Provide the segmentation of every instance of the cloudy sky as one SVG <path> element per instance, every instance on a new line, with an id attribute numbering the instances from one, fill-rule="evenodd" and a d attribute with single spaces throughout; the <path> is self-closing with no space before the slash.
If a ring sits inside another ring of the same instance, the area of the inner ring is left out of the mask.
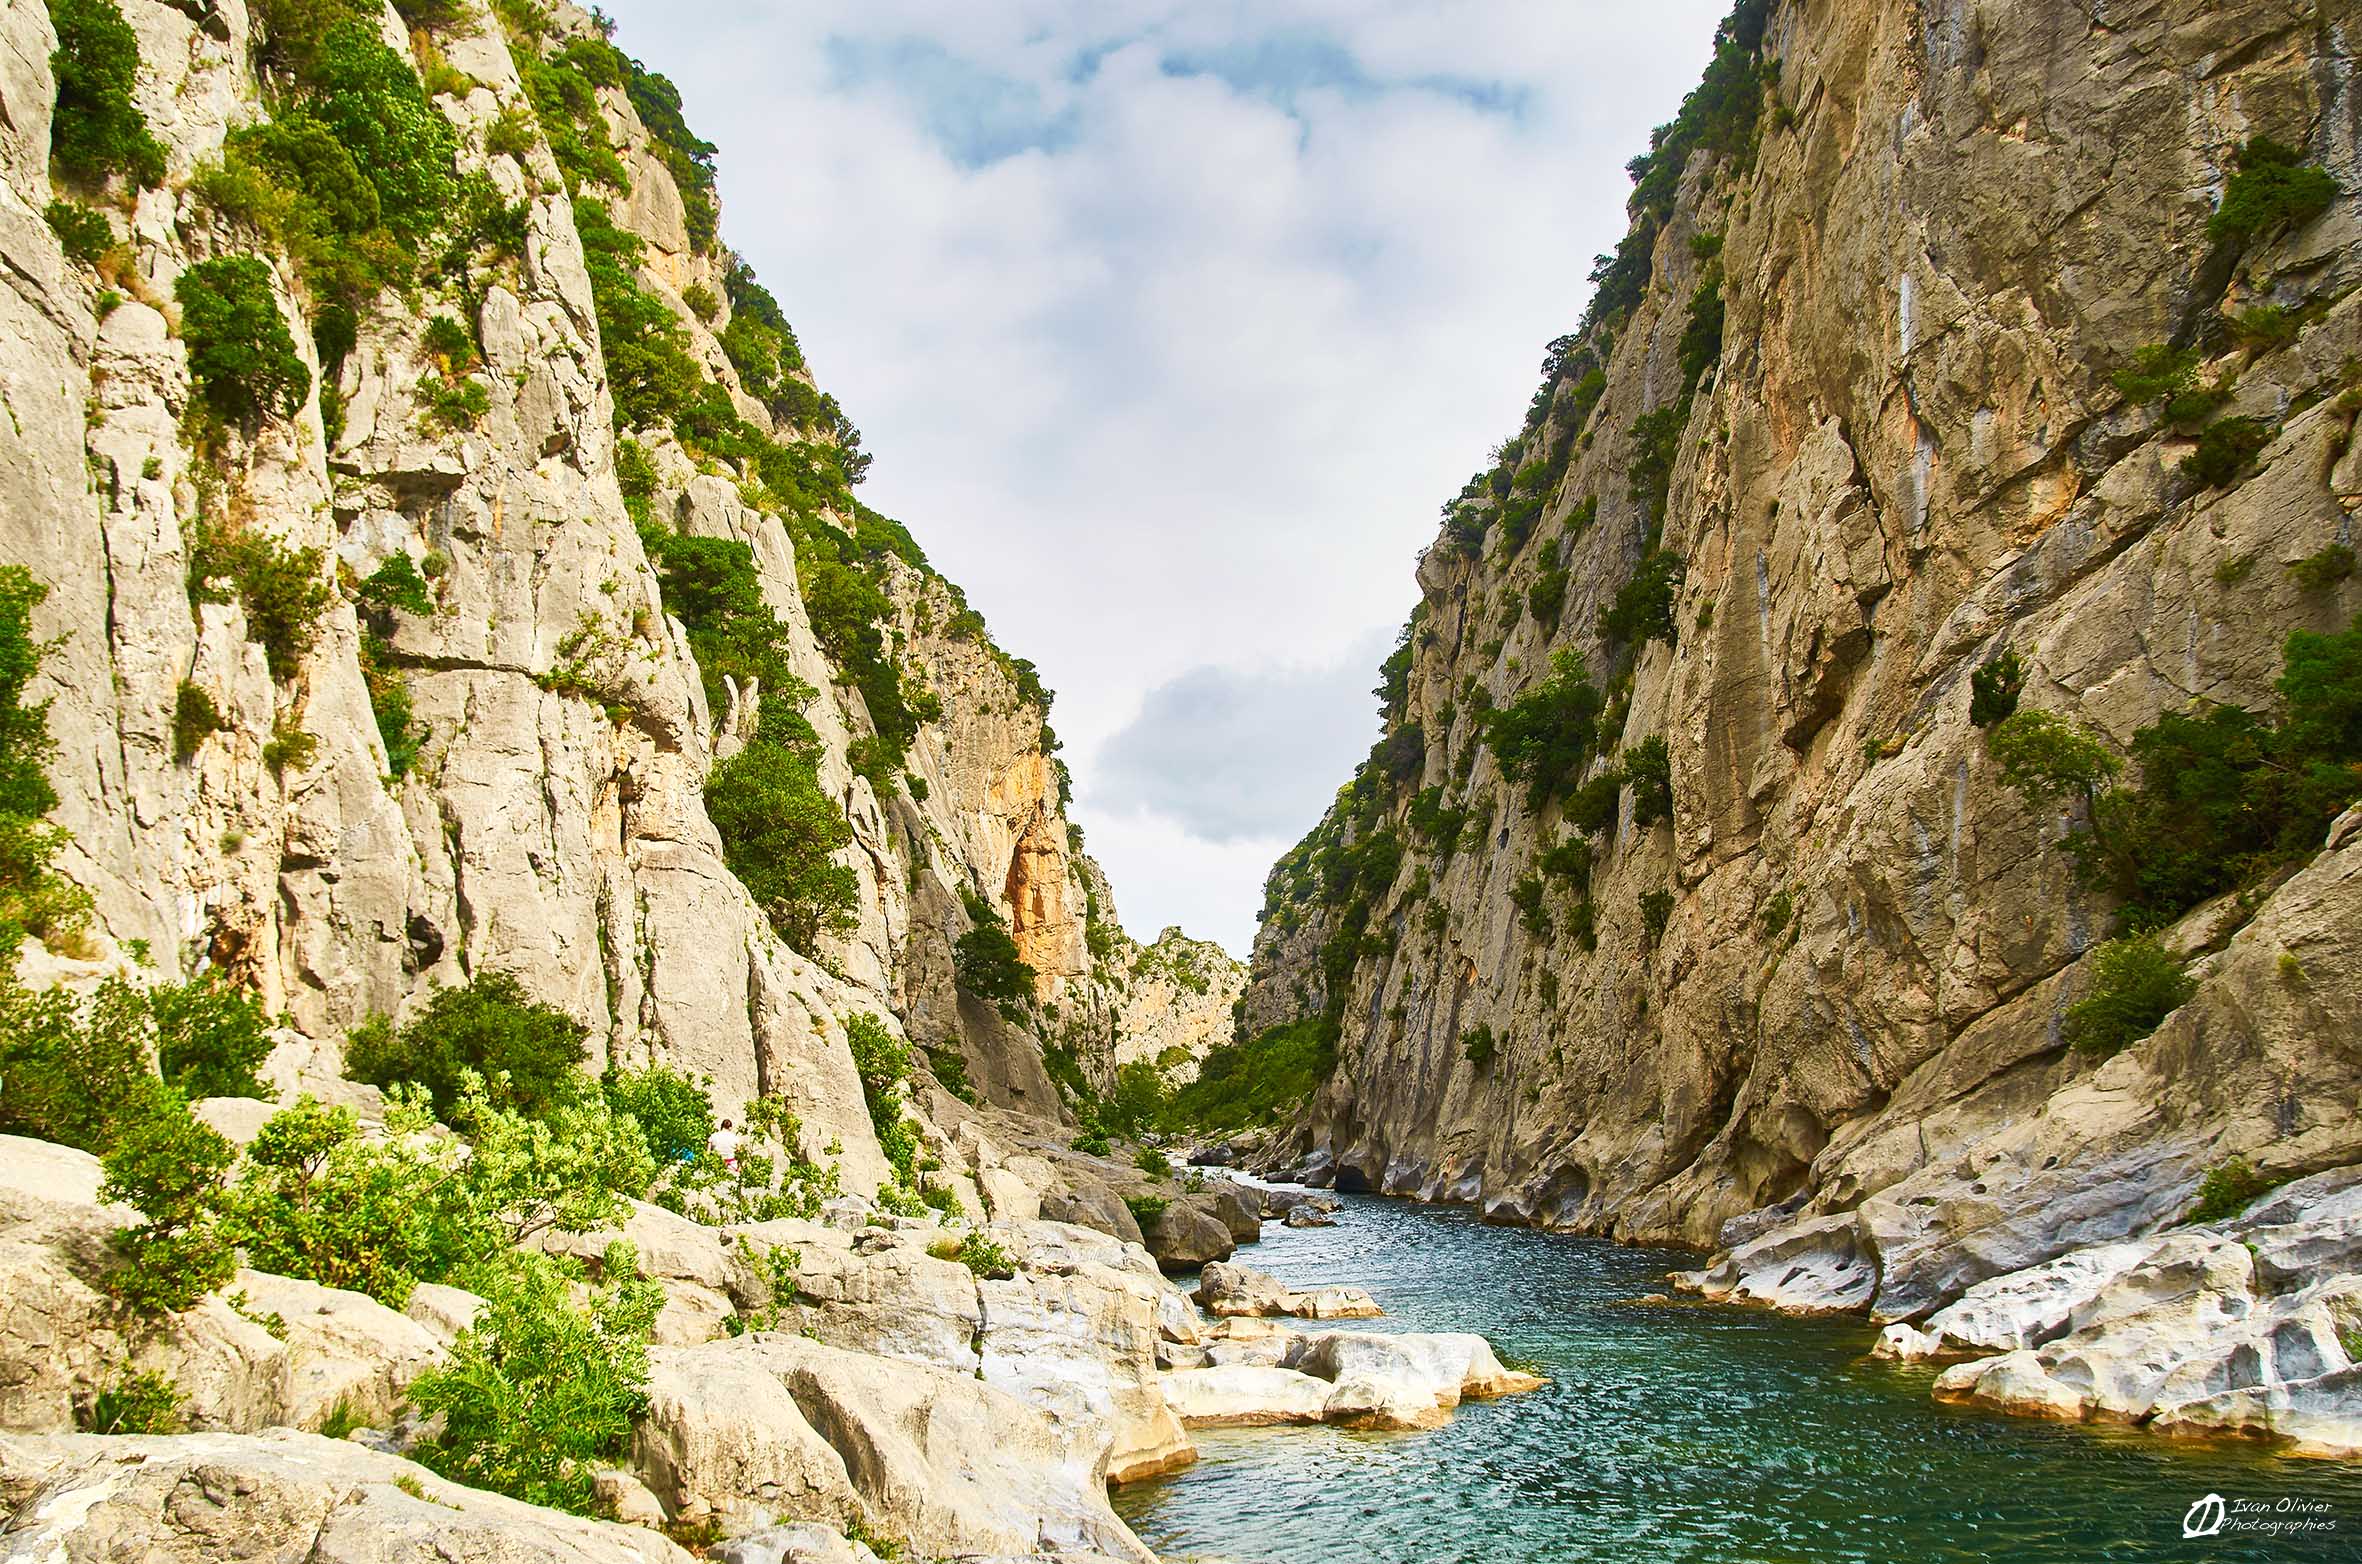
<path id="1" fill-rule="evenodd" d="M 1590 260 L 1622 234 L 1626 161 L 1698 78 L 1724 0 L 691 0 L 607 0 L 621 47 L 681 84 L 693 126 L 719 146 L 725 234 L 781 299 L 823 387 L 837 394 L 877 456 L 864 498 L 906 522 L 1012 651 L 1041 665 L 1078 785 L 1077 812 L 1139 938 L 1174 922 L 1245 954 L 1269 863 L 1308 828 L 1376 736 L 1375 669 L 1416 595 L 1410 572 L 1444 501 L 1520 421 L 1545 343 L 1580 317 Z"/>

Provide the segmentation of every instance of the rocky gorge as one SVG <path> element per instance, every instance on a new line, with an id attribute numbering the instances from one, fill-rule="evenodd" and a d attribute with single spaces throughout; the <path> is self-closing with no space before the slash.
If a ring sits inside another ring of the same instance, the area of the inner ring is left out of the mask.
<path id="1" fill-rule="evenodd" d="M 869 460 L 770 293 L 728 246 L 695 111 L 594 12 L 524 0 L 6 0 L 0 15 L 0 402 L 0 1465 L 0 1557 L 868 1560 L 1154 1558 L 1109 1492 L 1159 1482 L 1215 1437 L 1448 1439 L 1468 1421 L 1612 1398 L 1577 1357 L 1542 1365 L 1325 1259 L 1266 1274 L 1247 1245 L 1355 1241 L 1334 1190 L 1469 1207 L 1489 1223 L 1688 1249 L 1665 1318 L 1750 1305 L 1878 1327 L 1877 1371 L 1930 1376 L 1919 1400 L 2347 1457 L 2362 1451 L 2362 598 L 2351 528 L 2362 499 L 2362 182 L 2348 8 L 2323 2 L 1743 0 L 1698 91 L 1634 167 L 1633 223 L 1515 435 L 1451 502 L 1381 690 L 1386 733 L 1324 821 L 1274 869 L 1251 968 L 1176 929 L 1135 941 L 1075 820 L 1048 689 L 859 485 Z M 1171 1158 L 1204 1152 L 1315 1187 L 1277 1188 Z"/>

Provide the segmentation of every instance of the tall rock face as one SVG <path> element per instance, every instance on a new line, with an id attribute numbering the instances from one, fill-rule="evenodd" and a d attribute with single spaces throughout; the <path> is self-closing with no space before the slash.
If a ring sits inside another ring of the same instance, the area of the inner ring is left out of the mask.
<path id="1" fill-rule="evenodd" d="M 2007 784 L 1971 711 L 1973 674 L 2016 654 L 2020 704 L 2084 725 L 2118 754 L 2159 715 L 2217 702 L 2270 714 L 2290 632 L 2341 632 L 2362 608 L 2351 552 L 2362 467 L 2353 439 L 2362 353 L 2362 188 L 2353 6 L 2274 0 L 1745 3 L 1727 23 L 1715 67 L 1635 172 L 1634 223 L 1581 330 L 1553 345 L 1528 424 L 1454 502 L 1417 575 L 1421 599 L 1387 673 L 1388 733 L 1324 822 L 1274 870 L 1241 1017 L 1248 1032 L 1310 1017 L 1332 1029 L 1339 1062 L 1279 1153 L 1350 1186 L 1477 1203 L 1496 1218 L 1712 1247 L 1786 1223 L 1826 1237 L 1890 1313 L 1918 1313 L 1983 1276 L 2180 1218 L 2204 1170 L 2236 1155 L 2281 1176 L 2361 1159 L 2362 835 L 2349 813 L 2317 853 L 2170 923 L 2197 993 L 2146 1040 L 2103 1060 L 2061 1038 L 2120 906 L 2076 871 L 2081 806 L 2036 807 Z M 2267 185 L 2292 199 L 2251 222 Z"/>
<path id="2" fill-rule="evenodd" d="M 35 629 L 58 640 L 33 694 L 48 697 L 65 871 L 96 898 L 88 944 L 25 957 L 26 980 L 80 980 L 105 970 L 228 971 L 313 1040 L 416 1007 L 435 986 L 501 968 L 590 1026 L 596 1066 L 662 1059 L 709 1075 L 723 1111 L 761 1091 L 787 1098 L 813 1147 L 840 1142 L 848 1186 L 870 1188 L 885 1174 L 842 1025 L 854 1013 L 883 1015 L 1004 1104 L 1057 1118 L 1067 1112 L 1043 1065 L 1043 1037 L 1073 1054 L 1073 1078 L 1110 1078 L 1122 1050 L 1203 1052 L 1202 1028 L 1131 979 L 1144 959 L 1071 822 L 1039 678 L 1003 651 L 900 527 L 851 500 L 858 436 L 802 368 L 776 307 L 717 239 L 709 162 L 670 86 L 607 46 L 598 22 L 574 8 L 418 6 L 362 13 L 456 143 L 456 193 L 398 286 L 364 300 L 347 344 L 268 209 L 230 179 L 251 129 L 289 111 L 288 47 L 243 0 L 120 0 L 139 52 L 131 94 L 165 160 L 150 188 L 52 181 L 55 26 L 40 3 L 0 11 L 0 384 L 12 430 L 0 447 L 0 556 L 48 586 Z M 783 710 L 809 721 L 818 790 L 851 832 L 825 855 L 852 894 L 792 944 L 741 881 L 707 807 L 708 780 Z M 193 380 L 179 281 L 206 259 L 259 255 L 309 388 L 281 415 L 213 421 Z M 761 603 L 783 624 L 784 689 L 701 669 L 695 561 L 667 566 L 682 541 L 742 544 Z M 216 567 L 238 539 L 264 539 L 323 600 L 290 644 L 271 644 L 270 605 Z M 961 934 L 998 919 L 1035 972 L 1032 990 L 986 1005 L 958 992 L 953 949 Z M 96 263 L 70 258 L 46 212 L 63 197 L 109 225 Z M 773 317 L 755 389 L 738 311 Z M 1225 961 L 1211 966 L 1222 1017 L 1244 974 Z M 667 417 L 646 414 L 662 375 L 680 376 Z"/>

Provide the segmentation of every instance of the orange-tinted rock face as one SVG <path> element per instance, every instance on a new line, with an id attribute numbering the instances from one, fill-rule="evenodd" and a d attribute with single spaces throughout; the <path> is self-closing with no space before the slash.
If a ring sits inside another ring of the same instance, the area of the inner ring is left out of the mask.
<path id="1" fill-rule="evenodd" d="M 1055 819 L 1046 807 L 1037 810 L 1015 845 L 1003 888 L 1010 906 L 1011 934 L 1023 958 L 1037 973 L 1037 989 L 1046 997 L 1054 977 L 1079 975 L 1087 968 L 1083 921 L 1079 910 L 1071 905 L 1066 843 Z"/>

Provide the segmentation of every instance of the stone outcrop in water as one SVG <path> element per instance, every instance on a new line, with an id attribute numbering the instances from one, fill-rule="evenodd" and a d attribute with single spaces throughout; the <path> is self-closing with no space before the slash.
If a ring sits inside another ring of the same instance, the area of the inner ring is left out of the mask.
<path id="1" fill-rule="evenodd" d="M 1555 344 L 1528 424 L 1456 501 L 1418 569 L 1420 602 L 1384 675 L 1388 734 L 1324 822 L 1273 870 L 1243 1014 L 1247 1028 L 1318 1027 L 1336 1040 L 1336 1073 L 1261 1162 L 1350 1188 L 1478 1204 L 1488 1217 L 1716 1250 L 1708 1284 L 1761 1301 L 1921 1320 L 1982 1282 L 2098 1245 L 2159 1239 L 2193 1207 L 2203 1175 L 2236 1159 L 2283 1178 L 2362 1160 L 2362 812 L 2314 831 L 2250 884 L 2163 919 L 2196 992 L 2149 1035 L 2112 1055 L 2067 1046 L 2065 1015 L 2093 992 L 2119 900 L 2077 872 L 2080 806 L 2037 807 L 2010 786 L 1970 708 L 1980 670 L 2018 703 L 2088 727 L 2116 755 L 2160 716 L 2224 704 L 2270 714 L 2291 632 L 2340 633 L 2362 608 L 2351 552 L 2362 489 L 2353 365 L 2362 359 L 2362 185 L 2349 16 L 2278 0 L 2164 0 L 2107 14 L 2053 0 L 1929 8 L 1749 2 L 1735 12 L 1716 65 L 1660 148 L 1636 167 L 1635 223 L 1582 330 Z M 2271 221 L 2250 214 L 2266 163 L 2314 192 Z M 2121 372 L 2164 365 L 2162 391 Z"/>

